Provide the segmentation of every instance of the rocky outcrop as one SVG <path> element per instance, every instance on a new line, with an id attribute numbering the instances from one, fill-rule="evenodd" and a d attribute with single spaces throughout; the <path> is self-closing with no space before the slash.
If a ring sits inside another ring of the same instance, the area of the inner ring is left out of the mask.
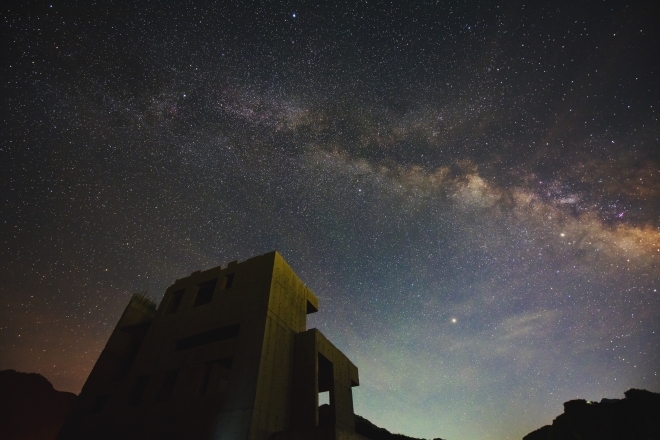
<path id="1" fill-rule="evenodd" d="M 564 413 L 554 419 L 552 425 L 547 425 L 525 436 L 522 440 L 600 440 L 604 439 L 619 440 L 643 440 L 660 439 L 660 394 L 638 389 L 626 390 L 624 399 L 603 399 L 599 402 L 588 402 L 584 400 L 572 400 L 564 403 Z"/>
<path id="2" fill-rule="evenodd" d="M 0 437 L 5 440 L 51 440 L 55 438 L 70 411 L 73 407 L 76 397 L 73 393 L 57 391 L 46 378 L 38 374 L 17 372 L 13 370 L 0 371 Z"/>
<path id="3" fill-rule="evenodd" d="M 391 433 L 387 430 L 379 427 L 375 425 L 368 420 L 358 415 L 355 415 L 355 425 L 357 433 L 371 440 L 422 440 L 416 438 L 410 437 L 400 434 Z M 433 440 L 442 440 L 440 437 Z"/>

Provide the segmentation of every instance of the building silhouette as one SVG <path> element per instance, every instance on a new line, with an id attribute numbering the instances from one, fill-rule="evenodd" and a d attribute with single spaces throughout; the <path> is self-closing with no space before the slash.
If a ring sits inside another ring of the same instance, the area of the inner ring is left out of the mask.
<path id="1" fill-rule="evenodd" d="M 242 440 L 365 439 L 356 434 L 351 389 L 359 384 L 357 367 L 316 329 L 306 330 L 306 315 L 318 311 L 318 299 L 300 280 L 277 251 L 243 261 L 194 273 L 169 287 L 159 305 L 144 296 L 136 295 L 130 301 L 87 380 L 72 412 L 58 436 L 58 440 L 87 439 L 195 439 Z M 329 392 L 329 406 L 319 407 L 319 393 Z"/>

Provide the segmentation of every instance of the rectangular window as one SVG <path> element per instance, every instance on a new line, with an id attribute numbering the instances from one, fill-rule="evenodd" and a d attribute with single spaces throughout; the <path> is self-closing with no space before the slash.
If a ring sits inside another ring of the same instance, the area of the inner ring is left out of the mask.
<path id="1" fill-rule="evenodd" d="M 233 362 L 233 357 L 227 357 L 225 358 L 219 359 L 212 361 L 206 363 L 204 375 L 200 388 L 200 394 L 209 394 L 222 392 L 227 388 L 229 383 L 228 380 L 230 369 Z"/>
<path id="2" fill-rule="evenodd" d="M 91 411 L 91 412 L 96 413 L 101 412 L 108 398 L 108 395 L 103 395 L 99 396 L 96 396 L 93 400 L 90 407 Z"/>
<path id="3" fill-rule="evenodd" d="M 232 273 L 225 276 L 224 289 L 229 289 L 232 287 L 235 273 Z"/>
<path id="4" fill-rule="evenodd" d="M 334 368 L 332 362 L 320 353 L 318 353 L 318 380 L 317 384 L 319 395 L 318 393 L 319 413 L 319 425 L 335 425 L 336 415 L 334 397 Z"/>
<path id="5" fill-rule="evenodd" d="M 159 401 L 163 401 L 167 400 L 171 397 L 178 375 L 178 369 L 174 369 L 166 372 L 164 379 L 158 392 L 157 399 Z"/>
<path id="6" fill-rule="evenodd" d="M 126 342 L 125 349 L 121 354 L 120 360 L 112 380 L 114 382 L 123 380 L 127 377 L 131 367 L 137 356 L 148 331 L 150 327 L 150 322 L 140 323 L 127 326 L 121 329 L 120 336 Z"/>
<path id="7" fill-rule="evenodd" d="M 199 285 L 199 289 L 195 298 L 194 307 L 209 303 L 211 302 L 216 285 L 218 279 L 213 279 L 213 280 L 203 283 Z"/>
<path id="8" fill-rule="evenodd" d="M 175 313 L 178 309 L 182 299 L 185 291 L 183 288 L 172 293 L 170 299 L 166 312 L 166 314 L 171 314 Z"/>
<path id="9" fill-rule="evenodd" d="M 178 351 L 191 348 L 215 342 L 232 338 L 238 335 L 240 328 L 240 323 L 215 329 L 194 335 L 189 336 L 178 340 L 174 351 Z"/>
<path id="10" fill-rule="evenodd" d="M 130 406 L 135 406 L 139 405 L 141 401 L 149 379 L 149 375 L 144 375 L 136 378 L 133 387 L 131 391 L 128 402 Z"/>

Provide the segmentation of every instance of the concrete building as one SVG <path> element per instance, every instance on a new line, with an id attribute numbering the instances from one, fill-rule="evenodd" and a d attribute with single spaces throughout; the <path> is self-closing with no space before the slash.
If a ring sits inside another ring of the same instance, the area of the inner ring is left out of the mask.
<path id="1" fill-rule="evenodd" d="M 352 387 L 359 384 L 357 367 L 316 329 L 306 330 L 306 315 L 318 311 L 318 299 L 300 280 L 277 251 L 241 262 L 196 272 L 169 287 L 159 305 L 145 297 L 136 294 L 130 301 L 86 382 L 75 407 L 59 435 L 58 440 L 87 439 L 205 439 L 239 440 L 365 439 L 356 434 L 352 400 Z M 330 404 L 319 413 L 319 395 L 328 391 Z"/>

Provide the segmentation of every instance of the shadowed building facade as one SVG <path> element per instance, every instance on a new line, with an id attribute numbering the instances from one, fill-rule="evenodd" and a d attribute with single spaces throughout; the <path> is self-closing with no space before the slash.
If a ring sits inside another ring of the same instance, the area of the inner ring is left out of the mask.
<path id="1" fill-rule="evenodd" d="M 58 436 L 58 440 L 87 439 L 185 439 L 259 440 L 271 438 L 280 440 L 315 439 L 364 439 L 355 433 L 352 388 L 360 383 L 355 365 L 316 329 L 306 330 L 306 314 L 318 311 L 318 299 L 300 280 L 277 251 L 241 262 L 194 273 L 169 287 L 159 305 L 141 295 L 135 295 L 130 301 L 81 391 L 75 408 Z M 318 398 L 320 392 L 329 392 L 330 406 L 319 409 Z"/>

